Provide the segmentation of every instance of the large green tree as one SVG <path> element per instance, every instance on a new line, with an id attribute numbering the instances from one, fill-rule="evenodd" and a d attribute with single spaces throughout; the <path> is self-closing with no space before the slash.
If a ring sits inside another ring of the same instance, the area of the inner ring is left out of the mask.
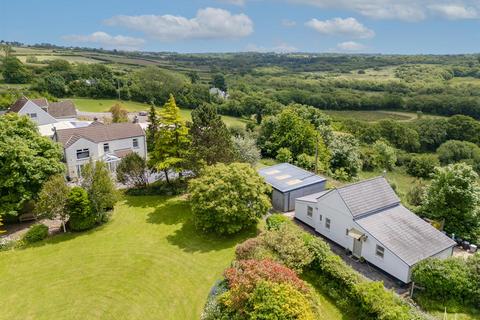
<path id="1" fill-rule="evenodd" d="M 232 142 L 230 133 L 220 116 L 217 112 L 216 107 L 210 104 L 205 104 L 192 111 L 192 124 L 190 130 L 192 146 L 192 156 L 197 163 L 200 161 L 205 162 L 208 166 L 218 162 L 229 163 L 235 160 L 235 151 Z"/>
<path id="2" fill-rule="evenodd" d="M 469 165 L 462 163 L 456 163 L 443 168 L 437 168 L 431 183 L 426 192 L 421 210 L 424 215 L 437 220 L 441 220 L 445 221 L 444 228 L 447 233 L 454 233 L 462 238 L 471 240 L 478 241 L 480 237 L 480 187 L 478 181 L 478 176 L 473 169 Z"/>
<path id="3" fill-rule="evenodd" d="M 394 168 L 397 158 L 395 148 L 391 147 L 387 142 L 382 140 L 379 140 L 374 143 L 373 147 L 374 153 L 373 159 L 374 165 L 378 168 L 382 169 L 391 170 Z"/>
<path id="4" fill-rule="evenodd" d="M 68 213 L 65 207 L 69 195 L 70 189 L 67 185 L 63 175 L 56 175 L 49 178 L 49 180 L 45 182 L 39 194 L 38 199 L 35 204 L 35 212 L 38 217 L 52 219 L 60 218 L 62 222 L 63 231 L 66 232 L 65 224 L 68 219 Z"/>
<path id="5" fill-rule="evenodd" d="M 150 153 L 149 165 L 155 170 L 164 172 L 167 182 L 170 183 L 169 172 L 173 171 L 181 174 L 188 166 L 190 140 L 187 127 L 185 123 L 182 119 L 174 98 L 171 94 L 168 101 L 163 107 L 160 113 L 160 120 L 161 124 L 158 129 L 155 135 L 155 144 L 153 149 Z"/>
<path id="6" fill-rule="evenodd" d="M 315 153 L 315 146 L 317 138 L 317 133 L 314 126 L 309 121 L 304 119 L 296 112 L 294 108 L 285 108 L 281 113 L 276 116 L 266 118 L 262 123 L 258 140 L 258 144 L 263 154 L 270 157 L 275 157 L 279 149 L 286 148 L 290 150 L 294 158 L 303 153 L 311 155 Z"/>
<path id="7" fill-rule="evenodd" d="M 465 141 L 449 140 L 441 145 L 437 150 L 437 152 L 440 162 L 444 165 L 451 164 L 457 162 L 463 162 L 467 163 L 473 167 L 475 171 L 480 172 L 480 147 L 473 143 Z"/>
<path id="8" fill-rule="evenodd" d="M 14 113 L 10 113 L 0 117 L 0 214 L 16 214 L 26 201 L 30 200 L 36 197 L 43 184 L 50 176 L 64 172 L 65 168 L 61 161 L 63 153 L 60 146 L 47 137 L 42 137 L 39 133 L 35 124 L 27 117 L 18 115 Z"/>
<path id="9" fill-rule="evenodd" d="M 256 224 L 262 216 L 266 214 L 271 207 L 269 196 L 270 188 L 258 174 L 249 164 L 241 163 L 234 163 L 227 165 L 219 163 L 213 166 L 206 167 L 203 171 L 200 177 L 191 181 L 189 186 L 190 202 L 192 209 L 193 217 L 197 228 L 205 232 L 214 232 L 220 234 L 233 234 Z"/>
<path id="10" fill-rule="evenodd" d="M 345 134 L 336 134 L 329 144 L 328 147 L 331 153 L 330 165 L 330 169 L 335 178 L 342 180 L 350 180 L 357 175 L 360 170 L 362 165 L 358 141 L 353 136 Z"/>

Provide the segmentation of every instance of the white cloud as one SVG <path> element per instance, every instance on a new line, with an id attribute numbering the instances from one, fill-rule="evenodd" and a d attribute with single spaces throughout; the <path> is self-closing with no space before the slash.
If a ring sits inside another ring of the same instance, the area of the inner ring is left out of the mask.
<path id="1" fill-rule="evenodd" d="M 144 39 L 120 35 L 114 36 L 108 34 L 108 33 L 98 31 L 88 35 L 69 35 L 62 37 L 67 41 L 75 43 L 88 43 L 99 44 L 107 48 L 112 48 L 133 49 L 137 48 L 141 46 L 145 43 Z"/>
<path id="2" fill-rule="evenodd" d="M 296 26 L 296 21 L 291 20 L 287 19 L 283 19 L 281 22 L 282 26 L 287 27 L 292 27 Z"/>
<path id="3" fill-rule="evenodd" d="M 317 19 L 312 19 L 304 24 L 307 26 L 315 30 L 320 33 L 328 35 L 340 35 L 358 38 L 371 38 L 375 36 L 375 32 L 373 30 L 369 29 L 352 17 L 343 19 L 339 18 L 330 19 L 330 20 L 321 21 Z"/>
<path id="4" fill-rule="evenodd" d="M 282 53 L 286 53 L 297 52 L 298 48 L 282 42 L 278 45 L 271 47 L 267 48 L 267 47 L 260 46 L 253 44 L 248 44 L 245 48 L 247 52 L 259 52 L 264 53 L 269 52 Z"/>
<path id="5" fill-rule="evenodd" d="M 246 14 L 232 14 L 226 10 L 215 8 L 206 8 L 198 10 L 196 16 L 190 19 L 181 16 L 165 15 L 147 15 L 131 16 L 123 15 L 115 16 L 105 21 L 106 25 L 124 27 L 135 30 L 141 31 L 152 37 L 166 41 L 172 41 L 180 39 L 197 39 L 236 38 L 248 36 L 253 32 L 253 22 Z"/>
<path id="6" fill-rule="evenodd" d="M 233 5 L 240 6 L 244 6 L 245 4 L 245 0 L 217 0 L 217 2 L 230 4 Z"/>
<path id="7" fill-rule="evenodd" d="M 479 18 L 479 12 L 474 8 L 470 7 L 468 8 L 463 5 L 459 4 L 436 4 L 429 7 L 431 10 L 448 19 L 454 20 L 459 19 L 472 19 Z"/>
<path id="8" fill-rule="evenodd" d="M 337 44 L 337 49 L 341 50 L 342 51 L 361 51 L 366 49 L 367 47 L 364 45 L 360 43 L 353 41 L 348 41 L 344 42 Z"/>

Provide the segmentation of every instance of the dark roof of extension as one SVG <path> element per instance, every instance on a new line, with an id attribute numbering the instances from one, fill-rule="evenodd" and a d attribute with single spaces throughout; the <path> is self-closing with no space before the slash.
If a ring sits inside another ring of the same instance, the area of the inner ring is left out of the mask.
<path id="1" fill-rule="evenodd" d="M 385 209 L 399 204 L 400 200 L 388 182 L 383 176 L 374 178 L 351 184 L 337 189 L 339 194 L 352 214 L 354 218 Z"/>
<path id="2" fill-rule="evenodd" d="M 115 123 L 107 125 L 98 124 L 85 127 L 69 129 L 57 130 L 56 135 L 56 139 L 66 148 L 82 138 L 89 140 L 96 143 L 100 142 L 124 139 L 134 137 L 144 136 L 145 133 L 139 124 L 129 123 Z"/>
<path id="3" fill-rule="evenodd" d="M 11 105 L 9 109 L 9 112 L 13 112 L 18 113 L 24 106 L 28 101 L 28 100 L 29 99 L 24 96 L 23 96 L 20 98 Z"/>
<path id="4" fill-rule="evenodd" d="M 75 106 L 72 101 L 68 100 L 64 100 L 66 101 L 54 102 L 50 103 L 48 106 L 48 113 L 54 117 L 55 118 L 76 117 L 77 115 L 76 109 Z"/>
<path id="5" fill-rule="evenodd" d="M 264 168 L 258 170 L 258 172 L 265 180 L 269 184 L 274 188 L 282 192 L 286 192 L 297 189 L 314 184 L 322 182 L 326 180 L 324 177 L 314 174 L 296 166 L 286 163 L 282 163 L 276 165 Z"/>
<path id="6" fill-rule="evenodd" d="M 397 205 L 374 214 L 368 215 L 356 219 L 355 222 L 365 230 L 373 237 L 383 245 L 404 261 L 407 265 L 411 266 L 424 259 L 430 257 L 455 245 L 454 241 L 436 229 L 431 225 L 401 205 Z"/>

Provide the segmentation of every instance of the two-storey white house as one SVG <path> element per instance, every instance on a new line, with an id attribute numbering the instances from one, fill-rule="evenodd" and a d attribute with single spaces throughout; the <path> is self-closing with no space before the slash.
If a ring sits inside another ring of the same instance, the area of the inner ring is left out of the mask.
<path id="1" fill-rule="evenodd" d="M 78 179 L 81 175 L 83 166 L 90 161 L 95 161 L 100 160 L 106 162 L 110 170 L 114 171 L 121 158 L 132 152 L 135 152 L 145 159 L 147 155 L 145 133 L 139 124 L 133 123 L 122 123 L 106 124 L 96 121 L 86 127 L 58 130 L 54 134 L 53 139 L 62 144 L 64 149 L 64 158 L 67 165 L 67 174 L 70 179 Z"/>
<path id="2" fill-rule="evenodd" d="M 403 206 L 394 191 L 384 177 L 379 177 L 348 185 L 340 188 L 328 190 L 296 199 L 295 218 L 314 228 L 320 234 L 345 248 L 350 250 L 355 257 L 364 259 L 375 266 L 405 283 L 410 282 L 412 267 L 419 262 L 430 257 L 446 258 L 452 255 L 453 249 L 456 243 L 451 239 Z"/>

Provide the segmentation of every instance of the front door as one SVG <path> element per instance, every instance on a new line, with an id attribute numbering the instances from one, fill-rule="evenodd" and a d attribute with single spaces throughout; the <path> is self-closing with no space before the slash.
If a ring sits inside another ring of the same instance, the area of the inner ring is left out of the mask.
<path id="1" fill-rule="evenodd" d="M 353 256 L 358 257 L 356 258 L 361 258 L 362 245 L 362 241 L 361 240 L 353 239 Z"/>

